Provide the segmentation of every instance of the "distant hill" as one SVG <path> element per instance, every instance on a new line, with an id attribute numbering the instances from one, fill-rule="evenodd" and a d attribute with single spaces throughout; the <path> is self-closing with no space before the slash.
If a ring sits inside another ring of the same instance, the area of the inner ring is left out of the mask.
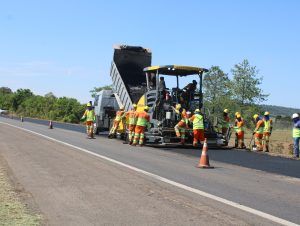
<path id="1" fill-rule="evenodd" d="M 263 111 L 269 111 L 272 116 L 290 116 L 294 113 L 300 113 L 300 109 L 284 107 L 280 106 L 270 105 L 260 105 Z"/>

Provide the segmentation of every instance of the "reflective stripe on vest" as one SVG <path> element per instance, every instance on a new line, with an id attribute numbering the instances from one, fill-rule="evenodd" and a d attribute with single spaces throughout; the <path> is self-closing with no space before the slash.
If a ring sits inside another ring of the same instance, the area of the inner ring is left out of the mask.
<path id="1" fill-rule="evenodd" d="M 196 114 L 194 119 L 193 122 L 193 129 L 204 129 L 203 116 L 198 114 Z"/>
<path id="2" fill-rule="evenodd" d="M 264 121 L 262 120 L 260 120 L 256 123 L 261 125 L 256 129 L 255 130 L 256 133 L 259 134 L 263 134 L 264 130 Z"/>
<path id="3" fill-rule="evenodd" d="M 293 128 L 293 138 L 295 138 L 300 137 L 300 129 L 298 128 Z"/>

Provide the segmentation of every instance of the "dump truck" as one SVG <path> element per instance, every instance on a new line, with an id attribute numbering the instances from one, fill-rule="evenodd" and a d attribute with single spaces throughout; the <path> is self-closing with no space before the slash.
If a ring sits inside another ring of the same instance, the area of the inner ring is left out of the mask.
<path id="1" fill-rule="evenodd" d="M 211 122 L 208 109 L 203 106 L 202 79 L 207 69 L 199 67 L 183 66 L 177 65 L 151 66 L 152 53 L 150 49 L 137 46 L 119 45 L 115 45 L 114 48 L 113 60 L 111 66 L 110 74 L 113 85 L 113 95 L 119 107 L 124 106 L 125 110 L 129 111 L 135 102 L 138 106 L 137 111 L 143 110 L 146 105 L 150 107 L 149 111 L 150 117 L 151 128 L 146 131 L 145 138 L 147 144 L 169 145 L 178 144 L 180 140 L 175 136 L 174 126 L 179 122 L 179 117 L 174 108 L 176 104 L 181 103 L 186 110 L 192 112 L 197 108 L 201 109 L 204 116 L 205 132 L 205 137 L 208 138 L 208 143 L 218 146 L 226 146 L 230 137 L 230 132 L 228 136 L 224 136 L 220 133 L 216 131 L 214 126 Z M 197 89 L 192 94 L 182 95 L 187 91 L 179 87 L 180 78 L 188 78 L 195 75 L 198 77 Z M 176 81 L 174 87 L 170 87 L 163 92 L 159 88 L 159 81 L 162 76 L 169 77 Z M 186 144 L 192 144 L 192 137 L 193 139 L 192 129 L 187 130 Z"/>

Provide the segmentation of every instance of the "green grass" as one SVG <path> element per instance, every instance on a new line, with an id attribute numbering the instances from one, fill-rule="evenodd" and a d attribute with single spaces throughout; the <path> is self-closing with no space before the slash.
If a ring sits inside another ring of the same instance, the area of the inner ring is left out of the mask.
<path id="1" fill-rule="evenodd" d="M 20 200 L 18 195 L 10 184 L 6 174 L 4 173 L 4 169 L 0 166 L 0 226 L 37 226 L 41 224 L 41 216 L 37 215 L 38 214 L 30 213 L 26 206 Z"/>

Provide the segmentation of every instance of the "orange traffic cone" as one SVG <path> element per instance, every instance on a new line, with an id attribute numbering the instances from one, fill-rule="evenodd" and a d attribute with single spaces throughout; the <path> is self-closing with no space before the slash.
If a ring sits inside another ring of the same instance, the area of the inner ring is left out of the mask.
<path id="1" fill-rule="evenodd" d="M 53 129 L 53 124 L 51 119 L 49 122 L 49 129 Z"/>
<path id="2" fill-rule="evenodd" d="M 207 139 L 205 138 L 203 146 L 202 153 L 200 158 L 199 163 L 197 167 L 200 168 L 215 168 L 212 166 L 210 166 L 209 161 L 208 150 Z"/>

